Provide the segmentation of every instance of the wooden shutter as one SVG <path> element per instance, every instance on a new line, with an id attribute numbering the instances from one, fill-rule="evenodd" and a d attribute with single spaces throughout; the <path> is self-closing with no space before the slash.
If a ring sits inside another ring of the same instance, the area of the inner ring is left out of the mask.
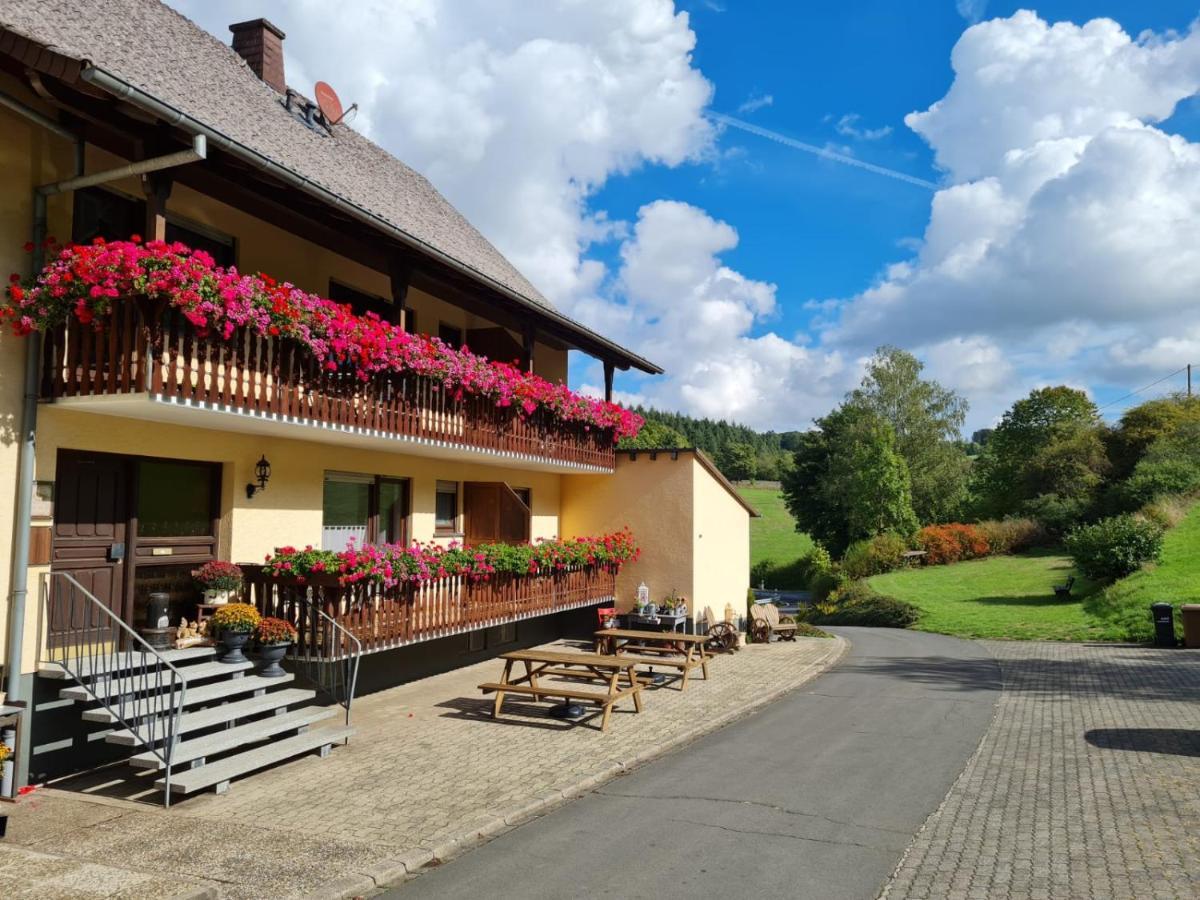
<path id="1" fill-rule="evenodd" d="M 505 482 L 465 482 L 463 491 L 465 542 L 470 545 L 499 542 L 518 543 L 527 542 L 530 538 L 530 510 Z"/>

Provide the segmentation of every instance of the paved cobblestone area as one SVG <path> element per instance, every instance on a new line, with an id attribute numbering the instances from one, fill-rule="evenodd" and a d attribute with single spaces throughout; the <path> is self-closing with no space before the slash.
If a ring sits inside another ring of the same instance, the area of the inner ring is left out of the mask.
<path id="1" fill-rule="evenodd" d="M 15 809 L 9 840 L 34 849 L 52 848 L 86 861 L 117 861 L 131 868 L 169 873 L 211 883 L 223 897 L 297 897 L 315 891 L 322 896 L 362 893 L 436 857 L 445 859 L 470 844 L 576 794 L 681 742 L 717 727 L 756 702 L 799 685 L 823 671 L 846 647 L 842 640 L 803 639 L 791 644 L 755 645 L 712 662 L 710 682 L 694 676 L 684 693 L 672 684 L 646 692 L 641 716 L 617 707 L 608 733 L 599 733 L 598 718 L 579 725 L 547 718 L 545 706 L 507 698 L 501 719 L 490 719 L 491 698 L 483 698 L 476 686 L 499 676 L 501 662 L 491 661 L 362 698 L 354 706 L 355 737 L 325 760 L 311 756 L 234 783 L 227 795 L 206 794 L 182 802 L 167 811 L 117 798 L 139 796 L 146 781 L 123 769 L 71 785 L 76 792 L 40 791 Z"/>
<path id="2" fill-rule="evenodd" d="M 1029 898 L 1186 898 L 1200 895 L 1200 653 L 1113 646 L 1047 643 L 987 642 L 988 649 L 1000 661 L 1005 685 L 992 727 L 939 810 L 928 820 L 882 895 L 890 900 L 902 898 Z"/>

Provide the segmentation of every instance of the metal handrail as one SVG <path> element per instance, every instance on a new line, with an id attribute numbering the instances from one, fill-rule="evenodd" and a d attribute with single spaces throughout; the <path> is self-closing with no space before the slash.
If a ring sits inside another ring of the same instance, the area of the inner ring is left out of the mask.
<path id="1" fill-rule="evenodd" d="M 59 665 L 134 736 L 137 742 L 158 758 L 165 768 L 164 806 L 170 806 L 171 794 L 172 759 L 179 734 L 179 721 L 186 702 L 186 680 L 181 671 L 149 644 L 106 605 L 67 572 L 44 572 L 41 578 L 42 606 L 39 614 L 38 661 Z M 62 646 L 50 647 L 48 628 L 50 621 L 51 580 L 56 578 L 66 583 L 70 590 L 64 618 L 68 627 L 59 631 Z M 105 690 L 98 694 L 96 689 L 114 678 L 131 683 L 112 696 Z M 82 610 L 77 609 L 76 598 L 83 597 Z M 135 726 L 132 720 L 142 719 L 141 726 Z"/>
<path id="2" fill-rule="evenodd" d="M 292 599 L 305 605 L 311 613 L 315 613 L 327 626 L 324 636 L 323 647 L 318 649 L 308 645 L 306 653 L 301 654 L 298 644 L 293 644 L 293 654 L 291 658 L 294 664 L 308 666 L 305 671 L 306 677 L 346 710 L 345 721 L 348 727 L 351 720 L 351 705 L 356 689 L 359 666 L 362 650 L 361 640 L 332 617 L 327 614 L 312 600 L 313 588 L 309 587 L 303 596 L 296 596 Z M 344 702 L 337 695 L 336 676 L 340 667 L 344 667 L 341 679 L 348 688 Z M 335 635 L 341 637 L 343 647 L 353 643 L 353 652 L 335 654 L 333 650 L 337 643 Z M 319 673 L 333 672 L 329 686 Z"/>

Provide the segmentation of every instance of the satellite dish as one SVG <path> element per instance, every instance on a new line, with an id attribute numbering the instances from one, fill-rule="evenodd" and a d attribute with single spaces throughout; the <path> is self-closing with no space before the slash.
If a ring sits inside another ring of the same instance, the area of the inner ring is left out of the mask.
<path id="1" fill-rule="evenodd" d="M 345 115 L 341 102 L 333 88 L 327 82 L 317 81 L 314 88 L 315 98 L 319 108 L 326 121 L 331 125 L 338 124 Z"/>

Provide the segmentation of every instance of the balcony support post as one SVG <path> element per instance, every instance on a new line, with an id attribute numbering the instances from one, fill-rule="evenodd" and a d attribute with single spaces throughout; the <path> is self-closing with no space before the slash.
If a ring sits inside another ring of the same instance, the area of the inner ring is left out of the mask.
<path id="1" fill-rule="evenodd" d="M 148 240 L 166 241 L 166 207 L 173 185 L 173 177 L 165 172 L 154 172 L 142 175 L 142 185 L 146 198 L 146 219 L 143 237 Z"/>
<path id="2" fill-rule="evenodd" d="M 536 335 L 536 331 L 533 323 L 528 323 L 523 332 L 523 353 L 522 368 L 527 372 L 532 373 L 534 370 L 534 363 Z"/>
<path id="3" fill-rule="evenodd" d="M 604 397 L 606 402 L 612 402 L 613 386 L 615 371 L 615 365 L 610 361 L 605 361 L 603 365 L 604 377 Z"/>
<path id="4" fill-rule="evenodd" d="M 389 274 L 391 287 L 392 301 L 394 305 L 393 316 L 393 322 L 406 332 L 410 331 L 410 324 L 408 320 L 406 304 L 412 273 L 411 267 L 402 258 L 392 255 L 389 259 Z"/>

